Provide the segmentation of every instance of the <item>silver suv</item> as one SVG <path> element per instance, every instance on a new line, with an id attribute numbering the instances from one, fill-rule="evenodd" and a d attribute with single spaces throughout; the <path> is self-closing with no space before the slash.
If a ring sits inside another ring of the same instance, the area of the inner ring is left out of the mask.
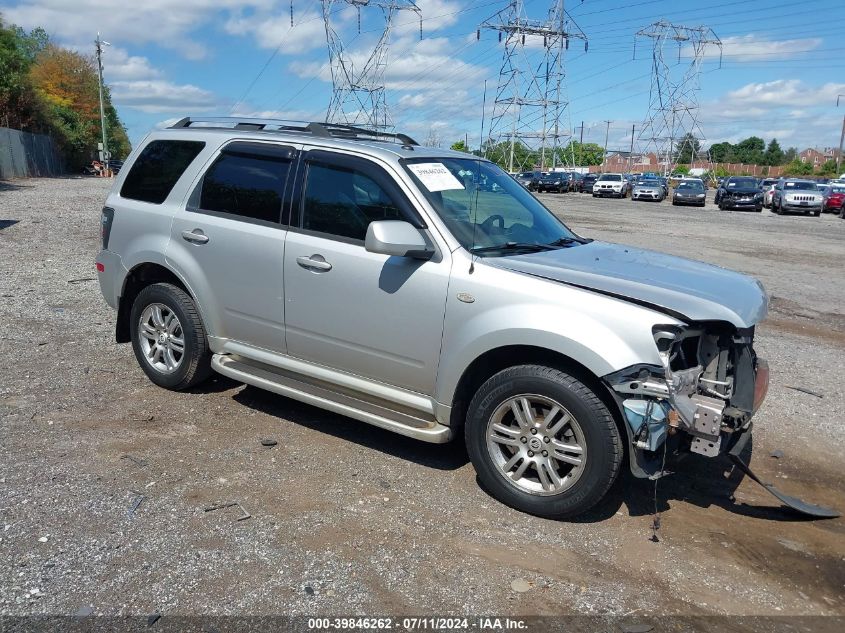
<path id="1" fill-rule="evenodd" d="M 108 304 L 117 310 L 116 340 L 131 343 L 140 366 L 156 385 L 177 391 L 198 385 L 213 372 L 421 440 L 440 443 L 462 436 L 483 486 L 508 506 L 555 519 L 580 514 L 602 499 L 619 473 L 625 455 L 636 477 L 660 476 L 667 450 L 717 456 L 745 443 L 768 384 L 768 365 L 753 352 L 754 327 L 767 314 L 767 295 L 755 279 L 713 266 L 582 237 L 574 233 L 509 175 L 487 160 L 463 153 L 422 147 L 406 136 L 382 134 L 346 126 L 261 120 L 185 119 L 170 128 L 152 132 L 126 160 L 102 211 L 102 250 L 96 259 L 101 289 Z"/>

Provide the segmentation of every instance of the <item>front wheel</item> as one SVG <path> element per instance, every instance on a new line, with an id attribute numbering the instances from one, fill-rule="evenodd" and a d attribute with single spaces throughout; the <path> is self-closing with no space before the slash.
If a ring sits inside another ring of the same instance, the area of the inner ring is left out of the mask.
<path id="1" fill-rule="evenodd" d="M 601 500 L 616 479 L 622 462 L 623 448 L 619 433 L 611 413 L 599 397 L 585 384 L 565 372 L 545 366 L 523 365 L 504 369 L 486 381 L 474 396 L 468 410 L 465 428 L 465 437 L 469 455 L 483 486 L 498 500 L 516 509 L 546 518 L 559 519 L 581 514 Z"/>
<path id="2" fill-rule="evenodd" d="M 171 284 L 157 283 L 146 287 L 139 293 L 133 304 L 130 317 L 130 332 L 134 353 L 141 367 L 152 382 L 159 386 L 176 391 L 187 389 L 205 380 L 211 373 L 210 362 L 211 356 L 204 327 L 193 299 L 184 290 Z"/>

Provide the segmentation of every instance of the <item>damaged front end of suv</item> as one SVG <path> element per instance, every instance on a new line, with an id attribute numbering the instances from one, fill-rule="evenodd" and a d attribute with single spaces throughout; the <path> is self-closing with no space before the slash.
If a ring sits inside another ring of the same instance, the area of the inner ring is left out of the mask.
<path id="1" fill-rule="evenodd" d="M 769 371 L 767 362 L 756 355 L 753 348 L 754 328 L 737 329 L 731 323 L 697 323 L 684 327 L 673 325 L 657 326 L 652 330 L 662 365 L 635 365 L 604 377 L 617 396 L 630 432 L 632 455 L 631 465 L 635 475 L 642 477 L 660 476 L 667 442 L 673 442 L 675 451 L 687 451 L 713 458 L 732 449 L 751 431 L 752 418 L 764 399 L 768 389 Z"/>

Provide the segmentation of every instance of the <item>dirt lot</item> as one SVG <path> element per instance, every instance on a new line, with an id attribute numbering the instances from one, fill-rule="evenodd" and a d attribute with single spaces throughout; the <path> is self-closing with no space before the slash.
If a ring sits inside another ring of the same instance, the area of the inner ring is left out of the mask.
<path id="1" fill-rule="evenodd" d="M 724 464 L 690 459 L 688 470 L 661 480 L 657 495 L 662 517 L 659 542 L 651 542 L 654 484 L 623 477 L 604 504 L 576 523 L 548 522 L 500 506 L 480 489 L 461 445 L 429 446 L 221 378 L 192 393 L 171 393 L 154 387 L 137 367 L 130 348 L 113 343 L 113 314 L 101 298 L 94 271 L 99 212 L 109 183 L 92 178 L 0 183 L 0 537 L 0 615 L 74 613 L 86 605 L 103 614 L 482 614 L 764 614 L 845 615 L 845 519 L 809 522 L 778 509 L 778 502 L 755 483 L 720 477 Z M 552 194 L 540 197 L 581 234 L 693 257 L 758 275 L 773 296 L 773 312 L 758 333 L 758 352 L 771 361 L 774 382 L 756 424 L 754 468 L 786 492 L 845 511 L 845 275 L 845 222 L 829 215 L 818 218 L 674 208 L 670 205 Z M 205 513 L 205 506 L 236 500 L 253 516 L 240 522 L 237 507 Z M 262 437 L 279 441 L 272 449 L 260 445 Z M 514 591 L 514 581 L 526 581 L 528 591 Z M 788 388 L 809 388 L 821 397 Z"/>

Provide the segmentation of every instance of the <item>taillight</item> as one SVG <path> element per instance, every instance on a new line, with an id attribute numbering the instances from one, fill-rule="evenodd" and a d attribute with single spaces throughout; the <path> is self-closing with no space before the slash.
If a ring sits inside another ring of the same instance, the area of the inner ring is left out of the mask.
<path id="1" fill-rule="evenodd" d="M 110 233 L 114 217 L 114 209 L 109 207 L 103 207 L 101 214 L 101 227 L 102 249 L 105 250 L 108 248 Z"/>

